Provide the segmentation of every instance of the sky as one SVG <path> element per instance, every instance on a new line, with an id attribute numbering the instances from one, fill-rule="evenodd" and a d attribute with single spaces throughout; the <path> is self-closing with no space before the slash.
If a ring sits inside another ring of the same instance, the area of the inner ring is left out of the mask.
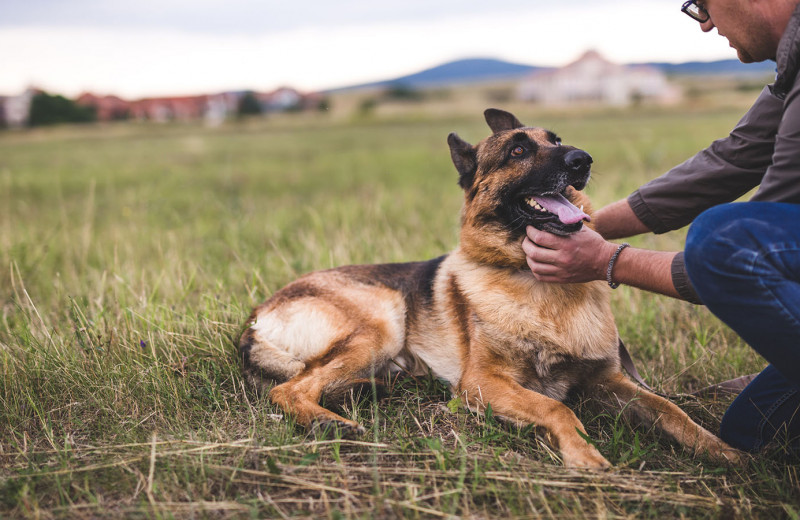
<path id="1" fill-rule="evenodd" d="M 0 94 L 13 95 L 31 86 L 72 97 L 86 91 L 129 98 L 210 93 L 232 90 L 269 91 L 285 85 L 309 92 L 393 78 L 462 58 L 495 58 L 528 65 L 561 66 L 572 61 L 591 48 L 617 63 L 707 61 L 737 57 L 716 30 L 704 35 L 698 24 L 680 12 L 681 0 L 524 0 L 508 4 L 479 0 L 406 0 L 399 2 L 365 0 L 0 0 Z"/>

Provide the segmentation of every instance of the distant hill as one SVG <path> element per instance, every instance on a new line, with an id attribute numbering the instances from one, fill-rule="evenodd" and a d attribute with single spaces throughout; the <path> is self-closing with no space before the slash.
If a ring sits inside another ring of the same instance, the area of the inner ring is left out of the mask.
<path id="1" fill-rule="evenodd" d="M 417 88 L 440 86 L 521 77 L 534 71 L 546 68 L 520 64 L 489 58 L 473 58 L 450 62 L 412 74 L 386 80 L 341 88 L 335 90 L 343 90 L 380 87 L 395 85 L 400 85 Z"/>
<path id="2" fill-rule="evenodd" d="M 776 65 L 773 61 L 768 61 L 757 63 L 745 64 L 736 59 L 730 59 L 708 62 L 701 62 L 695 61 L 676 64 L 670 63 L 662 63 L 656 62 L 643 64 L 655 67 L 660 69 L 669 75 L 717 75 L 751 77 L 756 77 L 775 74 Z"/>
<path id="3" fill-rule="evenodd" d="M 513 63 L 495 59 L 483 58 L 474 58 L 455 61 L 447 63 L 413 74 L 397 78 L 387 82 L 396 84 L 431 85 L 458 82 L 482 81 L 488 79 L 497 79 L 518 77 L 544 68 L 536 66 Z"/>
<path id="4" fill-rule="evenodd" d="M 450 62 L 412 74 L 376 82 L 356 85 L 335 89 L 329 92 L 355 89 L 383 87 L 398 85 L 414 88 L 422 88 L 507 79 L 519 78 L 536 71 L 550 69 L 545 67 L 515 63 L 489 58 L 473 58 Z M 770 61 L 753 64 L 744 64 L 735 59 L 706 62 L 689 62 L 676 64 L 660 62 L 640 63 L 631 65 L 649 65 L 660 69 L 669 75 L 717 75 L 751 77 L 766 76 L 775 72 L 775 63 Z"/>

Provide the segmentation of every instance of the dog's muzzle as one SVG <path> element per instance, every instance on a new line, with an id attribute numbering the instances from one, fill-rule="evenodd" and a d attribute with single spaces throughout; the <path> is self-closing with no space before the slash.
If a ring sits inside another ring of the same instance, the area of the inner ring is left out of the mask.
<path id="1" fill-rule="evenodd" d="M 582 150 L 570 150 L 564 157 L 564 163 L 568 173 L 569 183 L 578 190 L 582 190 L 586 185 L 588 181 L 593 160 L 591 156 Z"/>
<path id="2" fill-rule="evenodd" d="M 584 221 L 591 221 L 589 215 L 584 212 L 582 207 L 577 207 L 570 202 L 565 195 L 566 186 L 571 186 L 578 190 L 582 190 L 588 182 L 593 161 L 592 157 L 582 150 L 574 149 L 567 152 L 563 157 L 562 171 L 565 175 L 561 180 L 564 184 L 549 192 L 529 195 L 524 198 L 524 203 L 527 207 L 525 211 L 528 221 L 533 227 L 563 236 L 571 234 L 580 230 Z"/>

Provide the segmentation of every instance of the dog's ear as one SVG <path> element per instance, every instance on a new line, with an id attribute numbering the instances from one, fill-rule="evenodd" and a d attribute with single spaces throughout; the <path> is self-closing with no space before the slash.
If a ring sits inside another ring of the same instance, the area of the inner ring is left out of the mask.
<path id="1" fill-rule="evenodd" d="M 450 133 L 447 139 L 451 154 L 452 160 L 459 174 L 459 184 L 464 190 L 471 186 L 477 169 L 477 154 L 474 147 L 462 139 L 455 133 Z"/>
<path id="2" fill-rule="evenodd" d="M 487 123 L 493 132 L 494 133 L 524 127 L 524 126 L 513 114 L 499 109 L 490 108 L 484 111 L 484 115 Z"/>

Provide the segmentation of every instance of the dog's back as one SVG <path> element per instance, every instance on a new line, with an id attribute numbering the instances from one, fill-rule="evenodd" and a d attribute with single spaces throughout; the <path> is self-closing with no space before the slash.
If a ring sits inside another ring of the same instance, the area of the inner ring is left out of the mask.
<path id="1" fill-rule="evenodd" d="M 276 292 L 271 298 L 253 311 L 239 346 L 246 370 L 252 381 L 259 384 L 284 382 L 297 374 L 307 366 L 322 362 L 344 348 L 368 330 L 373 347 L 367 354 L 373 361 L 363 364 L 373 371 L 380 371 L 390 362 L 399 369 L 419 372 L 421 367 L 417 359 L 408 355 L 401 356 L 409 335 L 414 336 L 423 316 L 429 316 L 433 305 L 433 291 L 437 273 L 446 255 L 429 261 L 389 264 L 353 265 L 307 274 Z"/>

